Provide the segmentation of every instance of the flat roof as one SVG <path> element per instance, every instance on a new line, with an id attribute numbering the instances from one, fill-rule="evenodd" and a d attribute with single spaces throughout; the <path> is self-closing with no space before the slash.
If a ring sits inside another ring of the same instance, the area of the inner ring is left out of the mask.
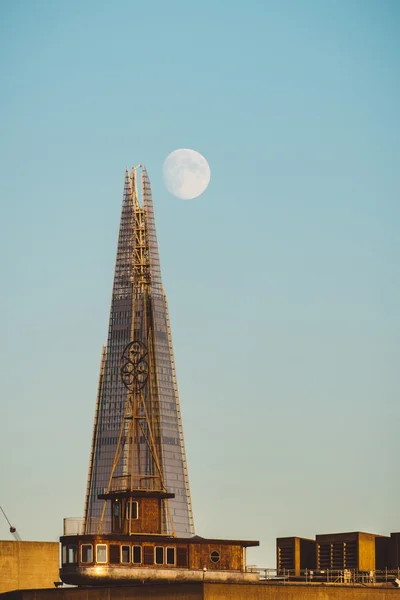
<path id="1" fill-rule="evenodd" d="M 212 538 L 204 538 L 196 535 L 191 537 L 176 537 L 169 535 L 133 533 L 129 535 L 119 534 L 99 534 L 65 535 L 60 537 L 60 541 L 70 541 L 74 538 L 80 540 L 85 540 L 92 541 L 99 540 L 121 542 L 133 541 L 138 540 L 146 542 L 158 540 L 164 542 L 176 543 L 203 544 L 230 545 L 238 545 L 245 547 L 259 546 L 259 541 L 251 540 L 232 540 Z"/>

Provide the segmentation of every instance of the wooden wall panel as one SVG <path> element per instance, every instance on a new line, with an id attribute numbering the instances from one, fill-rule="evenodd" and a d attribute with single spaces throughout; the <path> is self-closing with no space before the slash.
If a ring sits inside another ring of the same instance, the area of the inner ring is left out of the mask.
<path id="1" fill-rule="evenodd" d="M 243 552 L 242 547 L 238 545 L 202 544 L 190 544 L 189 557 L 189 562 L 190 568 L 196 569 L 219 570 L 242 570 L 243 564 Z M 215 563 L 211 559 L 211 554 L 214 550 L 220 553 L 220 561 Z"/>

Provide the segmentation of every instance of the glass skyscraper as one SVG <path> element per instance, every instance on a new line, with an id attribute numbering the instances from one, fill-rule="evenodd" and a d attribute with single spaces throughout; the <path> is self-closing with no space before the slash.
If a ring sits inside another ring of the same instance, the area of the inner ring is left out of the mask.
<path id="1" fill-rule="evenodd" d="M 84 533 L 98 533 L 100 522 L 103 533 L 111 532 L 111 509 L 97 496 L 110 490 L 111 481 L 126 481 L 135 474 L 135 484 L 147 489 L 155 485 L 154 465 L 146 438 L 152 437 L 161 476 L 162 487 L 176 496 L 168 500 L 169 519 L 164 515 L 163 530 L 167 533 L 173 533 L 181 537 L 194 535 L 194 530 L 188 477 L 167 300 L 162 284 L 150 182 L 145 167 L 140 166 L 126 171 L 107 342 L 102 353 L 84 515 Z M 143 399 L 143 408 L 152 424 L 150 432 L 142 426 L 136 440 L 137 450 L 134 459 L 130 459 L 132 440 L 126 437 L 127 407 L 130 401 L 129 392 L 121 377 L 121 358 L 128 345 L 134 341 L 146 350 L 146 382 Z"/>

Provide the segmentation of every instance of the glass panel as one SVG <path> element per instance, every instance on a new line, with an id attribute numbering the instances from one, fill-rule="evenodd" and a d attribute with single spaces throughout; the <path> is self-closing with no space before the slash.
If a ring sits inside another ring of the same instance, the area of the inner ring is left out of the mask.
<path id="1" fill-rule="evenodd" d="M 121 505 L 119 501 L 118 500 L 114 500 L 112 504 L 112 531 L 117 533 L 121 533 L 122 531 Z"/>
<path id="2" fill-rule="evenodd" d="M 140 564 L 142 561 L 141 554 L 142 554 L 141 550 L 142 550 L 140 546 L 134 546 L 133 549 L 133 563 L 138 564 Z"/>
<path id="3" fill-rule="evenodd" d="M 85 544 L 81 546 L 81 559 L 82 563 L 89 563 L 93 562 L 93 548 L 92 544 Z"/>
<path id="4" fill-rule="evenodd" d="M 124 563 L 130 563 L 130 546 L 124 545 L 122 545 L 121 550 L 121 562 Z"/>
<path id="5" fill-rule="evenodd" d="M 62 564 L 66 564 L 67 562 L 67 549 L 66 545 L 63 545 L 62 548 Z"/>
<path id="6" fill-rule="evenodd" d="M 164 564 L 164 548 L 162 547 L 156 547 L 155 550 L 155 560 L 156 564 Z"/>
<path id="7" fill-rule="evenodd" d="M 68 548 L 68 563 L 73 564 L 77 563 L 78 562 L 77 553 L 77 545 L 69 545 Z"/>
<path id="8" fill-rule="evenodd" d="M 133 501 L 131 502 L 127 502 L 126 507 L 126 518 L 128 521 L 131 517 L 132 520 L 137 519 L 138 519 L 138 503 L 137 501 Z"/>
<path id="9" fill-rule="evenodd" d="M 107 561 L 107 546 L 104 544 L 98 544 L 96 547 L 96 562 L 99 563 L 106 563 Z"/>
<path id="10" fill-rule="evenodd" d="M 175 565 L 175 548 L 171 547 L 169 548 L 167 548 L 167 561 L 166 561 L 168 565 Z"/>
<path id="11" fill-rule="evenodd" d="M 219 562 L 220 558 L 220 553 L 217 551 L 212 551 L 210 555 L 211 560 L 214 564 L 215 563 Z"/>

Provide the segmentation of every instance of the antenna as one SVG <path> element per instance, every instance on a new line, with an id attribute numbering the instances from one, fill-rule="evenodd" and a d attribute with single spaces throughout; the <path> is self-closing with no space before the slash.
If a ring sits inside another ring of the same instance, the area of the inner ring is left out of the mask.
<path id="1" fill-rule="evenodd" d="M 20 536 L 15 527 L 12 525 L 3 509 L 0 504 L 0 509 L 3 514 L 5 518 L 8 523 L 10 532 L 13 536 L 16 541 L 22 541 Z"/>

